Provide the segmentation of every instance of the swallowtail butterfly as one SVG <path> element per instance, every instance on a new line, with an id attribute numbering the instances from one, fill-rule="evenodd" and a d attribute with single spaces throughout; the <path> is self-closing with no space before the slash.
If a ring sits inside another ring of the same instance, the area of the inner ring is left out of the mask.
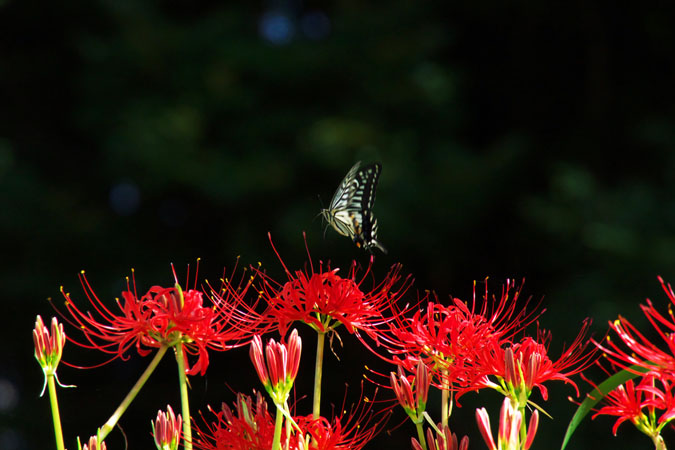
<path id="1" fill-rule="evenodd" d="M 349 171 L 333 196 L 328 208 L 321 210 L 322 216 L 339 234 L 350 237 L 358 248 L 362 247 L 371 252 L 373 247 L 377 248 L 386 254 L 386 250 L 376 238 L 378 225 L 372 210 L 375 199 L 375 193 L 381 169 L 381 164 L 376 163 L 361 167 L 358 161 Z"/>

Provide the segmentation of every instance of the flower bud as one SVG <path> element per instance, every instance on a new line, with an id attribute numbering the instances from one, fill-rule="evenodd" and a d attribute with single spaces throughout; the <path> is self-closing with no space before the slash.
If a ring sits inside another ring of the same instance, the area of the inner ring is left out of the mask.
<path id="1" fill-rule="evenodd" d="M 165 413 L 160 410 L 155 421 L 152 422 L 153 434 L 156 446 L 158 450 L 177 450 L 180 442 L 182 419 L 180 414 L 176 417 L 171 407 L 167 405 L 167 412 Z"/>
<path id="2" fill-rule="evenodd" d="M 33 335 L 35 350 L 35 357 L 47 376 L 54 373 L 60 361 L 66 340 L 66 336 L 63 330 L 63 325 L 58 323 L 56 317 L 52 318 L 51 327 L 51 333 L 44 324 L 39 314 L 36 319 Z"/>

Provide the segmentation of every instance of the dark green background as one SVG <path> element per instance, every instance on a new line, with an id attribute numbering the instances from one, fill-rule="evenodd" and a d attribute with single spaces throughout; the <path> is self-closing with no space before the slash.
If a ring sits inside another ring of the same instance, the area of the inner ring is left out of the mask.
<path id="1" fill-rule="evenodd" d="M 46 297 L 58 298 L 60 285 L 82 300 L 76 273 L 85 268 L 98 294 L 109 301 L 119 294 L 130 268 L 135 267 L 140 288 L 171 282 L 170 262 L 182 268 L 202 257 L 201 275 L 214 280 L 241 255 L 243 264 L 261 262 L 277 278 L 282 274 L 265 234 L 270 231 L 289 268 L 299 268 L 304 260 L 304 230 L 313 256 L 345 268 L 353 257 L 365 264 L 367 256 L 331 230 L 325 234 L 316 214 L 327 203 L 342 176 L 356 160 L 383 162 L 376 211 L 388 256 L 376 256 L 375 271 L 380 276 L 396 261 L 417 279 L 415 288 L 470 299 L 472 282 L 489 276 L 493 292 L 506 277 L 527 278 L 524 293 L 542 299 L 547 311 L 540 323 L 554 332 L 553 355 L 574 338 L 584 317 L 593 317 L 596 336 L 603 336 L 607 322 L 622 313 L 643 326 L 637 304 L 648 296 L 667 309 L 655 276 L 675 280 L 675 104 L 672 87 L 675 75 L 673 11 L 663 3 L 568 2 L 504 1 L 444 2 L 270 2 L 100 1 L 40 2 L 0 0 L 0 283 L 4 297 L 3 346 L 0 368 L 0 447 L 9 450 L 53 447 L 47 398 L 38 398 L 42 375 L 32 356 L 31 330 L 35 315 L 52 316 Z M 148 362 L 133 353 L 131 361 L 85 372 L 62 367 L 61 381 L 80 386 L 60 394 L 67 446 L 73 450 L 75 435 L 89 436 L 102 424 Z M 260 388 L 244 349 L 215 356 L 206 378 L 193 377 L 193 411 L 234 399 L 230 390 Z M 151 448 L 149 421 L 167 402 L 177 407 L 175 363 L 168 358 L 121 422 L 133 448 Z M 346 377 L 355 395 L 362 364 L 378 364 L 343 333 L 346 349 L 328 357 L 327 398 L 340 404 Z M 555 417 L 542 420 L 534 448 L 558 448 L 575 406 L 566 400 L 574 389 L 553 382 L 550 402 L 535 400 Z M 649 448 L 650 442 L 625 424 L 614 439 L 609 418 L 584 424 L 571 448 Z M 454 430 L 472 437 L 471 449 L 485 448 L 476 431 L 473 409 L 487 402 L 496 421 L 499 397 L 490 394 L 477 398 L 469 395 L 453 416 Z M 366 448 L 407 448 L 413 430 L 407 423 Z M 313 336 L 302 328 L 306 341 L 299 395 L 310 392 Z M 288 25 L 290 33 L 274 44 L 260 34 L 264 23 Z M 92 364 L 99 360 L 68 346 L 66 360 Z M 124 448 L 119 433 L 112 433 L 108 448 Z M 115 207 L 115 196 L 132 201 Z M 403 420 L 399 410 L 388 429 Z"/>

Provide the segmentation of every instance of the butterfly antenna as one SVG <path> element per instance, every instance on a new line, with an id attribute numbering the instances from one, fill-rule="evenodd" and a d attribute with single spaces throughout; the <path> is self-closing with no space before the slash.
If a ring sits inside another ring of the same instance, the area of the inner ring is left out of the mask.
<path id="1" fill-rule="evenodd" d="M 321 205 L 321 209 L 313 219 L 312 222 L 316 220 L 316 218 L 323 215 L 325 210 L 321 198 L 319 194 L 317 194 L 317 197 Z M 325 237 L 327 229 L 330 224 L 328 222 L 325 227 L 323 233 L 323 237 L 325 241 Z"/>
<path id="2" fill-rule="evenodd" d="M 317 213 L 313 219 L 313 221 L 317 219 L 316 218 L 322 215 L 323 215 L 323 211 L 326 209 L 323 206 L 323 204 L 321 198 L 319 194 L 317 194 L 317 197 L 321 206 L 319 213 Z"/>

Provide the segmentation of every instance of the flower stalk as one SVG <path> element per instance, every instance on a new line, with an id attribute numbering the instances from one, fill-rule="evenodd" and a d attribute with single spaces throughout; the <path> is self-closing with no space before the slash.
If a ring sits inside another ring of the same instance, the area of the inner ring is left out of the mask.
<path id="1" fill-rule="evenodd" d="M 427 450 L 427 445 L 424 433 L 422 422 L 418 423 L 416 423 L 416 432 L 417 430 L 419 444 L 423 450 Z"/>
<path id="2" fill-rule="evenodd" d="M 129 392 L 115 411 L 101 428 L 99 433 L 101 440 L 105 439 L 112 430 L 139 392 L 156 368 L 169 347 L 162 344 L 150 363 Z"/>
<path id="3" fill-rule="evenodd" d="M 655 450 L 667 450 L 667 448 L 662 436 L 660 434 L 652 437 L 655 446 Z"/>
<path id="4" fill-rule="evenodd" d="M 47 376 L 47 382 L 52 413 L 53 423 L 55 435 L 57 450 L 65 450 L 59 409 L 56 391 L 55 375 L 52 374 Z"/>
<path id="5" fill-rule="evenodd" d="M 283 423 L 284 415 L 282 408 L 278 404 L 277 406 L 274 432 L 274 434 L 272 450 L 281 450 L 281 435 Z"/>
<path id="6" fill-rule="evenodd" d="M 447 369 L 442 369 L 442 398 L 441 409 L 442 407 L 441 416 L 441 425 L 444 427 L 448 426 L 450 407 L 450 389 L 448 377 L 449 375 Z"/>
<path id="7" fill-rule="evenodd" d="M 175 346 L 175 352 L 178 369 L 180 395 L 181 399 L 181 408 L 183 420 L 183 432 L 184 446 L 185 450 L 192 450 L 192 434 L 190 417 L 189 398 L 188 393 L 187 378 L 185 362 L 185 355 L 182 343 L 180 343 Z"/>
<path id="8" fill-rule="evenodd" d="M 315 367 L 315 373 L 313 397 L 313 417 L 317 420 L 320 416 L 321 390 L 322 378 L 322 371 L 325 340 L 325 332 L 317 332 L 317 345 Z"/>

